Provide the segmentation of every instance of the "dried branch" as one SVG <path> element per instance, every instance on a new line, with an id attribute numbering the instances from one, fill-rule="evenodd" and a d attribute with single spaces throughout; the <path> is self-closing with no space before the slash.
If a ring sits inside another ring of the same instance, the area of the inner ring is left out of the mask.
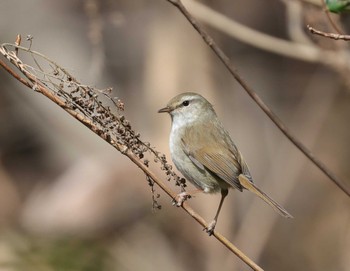
<path id="1" fill-rule="evenodd" d="M 155 182 L 167 195 L 174 199 L 177 194 L 165 184 L 160 177 L 157 176 L 149 169 L 150 161 L 144 157 L 146 153 L 153 155 L 153 161 L 161 163 L 161 168 L 165 173 L 169 182 L 172 178 L 179 187 L 183 190 L 185 186 L 185 180 L 177 176 L 172 170 L 171 165 L 167 163 L 165 155 L 161 154 L 153 148 L 151 148 L 149 143 L 145 143 L 140 139 L 140 135 L 133 130 L 130 124 L 120 112 L 123 111 L 124 105 L 121 101 L 110 96 L 109 93 L 111 89 L 103 90 L 99 90 L 89 86 L 84 85 L 79 82 L 63 68 L 56 63 L 45 56 L 28 48 L 23 47 L 12 44 L 2 44 L 0 47 L 0 53 L 24 75 L 25 79 L 18 75 L 4 62 L 0 59 L 0 65 L 12 76 L 29 88 L 42 94 L 58 105 L 63 109 L 120 152 L 125 155 L 144 172 L 151 187 L 154 208 L 159 208 L 153 186 Z M 254 270 L 262 271 L 262 269 L 221 234 L 215 230 L 213 236 L 226 247 Z M 208 226 L 205 220 L 198 214 L 185 202 L 182 207 L 188 214 L 204 227 Z M 17 50 L 31 54 L 33 58 L 34 64 L 39 68 L 35 68 L 23 62 L 16 53 Z M 110 108 L 102 103 L 100 99 L 99 94 L 106 96 L 117 107 L 117 113 L 112 113 Z M 15 51 L 8 50 L 9 47 L 13 48 Z M 37 58 L 45 62 L 42 64 Z M 49 68 L 45 70 L 45 64 Z"/>
<path id="2" fill-rule="evenodd" d="M 310 32 L 310 33 L 314 34 L 328 38 L 336 40 L 340 40 L 349 41 L 350 39 L 350 35 L 346 35 L 334 33 L 329 33 L 318 30 L 314 28 L 309 25 L 307 25 L 307 27 Z"/>
<path id="3" fill-rule="evenodd" d="M 326 165 L 317 158 L 301 141 L 297 139 L 278 117 L 263 101 L 257 94 L 238 73 L 236 68 L 233 65 L 228 57 L 216 43 L 213 39 L 194 18 L 187 10 L 180 0 L 166 0 L 175 6 L 185 17 L 202 37 L 206 44 L 210 47 L 232 75 L 248 94 L 275 124 L 288 139 L 311 161 L 335 184 L 347 195 L 350 197 L 350 189 L 346 187 L 344 182 L 339 179 L 332 171 L 328 169 Z"/>

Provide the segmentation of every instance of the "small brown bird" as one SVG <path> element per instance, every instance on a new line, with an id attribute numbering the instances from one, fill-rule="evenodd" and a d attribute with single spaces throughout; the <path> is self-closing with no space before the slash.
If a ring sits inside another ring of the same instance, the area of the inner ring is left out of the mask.
<path id="1" fill-rule="evenodd" d="M 234 188 L 240 191 L 246 189 L 254 193 L 262 199 L 281 215 L 285 217 L 292 218 L 289 213 L 254 184 L 247 165 L 234 143 L 218 118 L 211 104 L 203 97 L 199 94 L 188 92 L 179 95 L 170 100 L 166 107 L 162 108 L 157 112 L 161 113 L 165 112 L 169 113 L 172 119 L 172 126 L 170 136 L 170 150 L 172 159 L 178 170 L 198 189 L 190 193 L 180 193 L 177 198 L 179 206 L 190 195 L 197 192 L 212 193 L 221 192 L 221 200 L 214 219 L 206 229 L 209 235 L 213 234 L 221 208 L 229 188 Z"/>

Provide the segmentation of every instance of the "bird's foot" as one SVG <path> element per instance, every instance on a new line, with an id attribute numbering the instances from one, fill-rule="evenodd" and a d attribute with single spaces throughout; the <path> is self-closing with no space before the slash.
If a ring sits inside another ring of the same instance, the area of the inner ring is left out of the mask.
<path id="1" fill-rule="evenodd" d="M 181 207 L 184 201 L 185 201 L 190 198 L 191 198 L 191 195 L 190 194 L 186 192 L 182 192 L 182 193 L 177 194 L 175 198 L 173 199 L 172 203 L 174 206 Z"/>
<path id="2" fill-rule="evenodd" d="M 206 231 L 206 234 L 207 232 L 210 237 L 214 232 L 215 227 L 217 222 L 218 221 L 214 220 L 208 224 L 209 225 L 202 230 Z"/>

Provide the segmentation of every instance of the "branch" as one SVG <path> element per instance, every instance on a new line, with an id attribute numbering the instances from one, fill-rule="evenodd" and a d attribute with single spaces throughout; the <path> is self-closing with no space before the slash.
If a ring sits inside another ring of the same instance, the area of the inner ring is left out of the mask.
<path id="1" fill-rule="evenodd" d="M 311 161 L 335 184 L 347 195 L 350 197 L 350 189 L 345 186 L 344 182 L 339 179 L 332 171 L 327 168 L 325 164 L 315 157 L 315 155 L 302 144 L 291 132 L 278 117 L 263 101 L 257 94 L 243 79 L 238 73 L 236 69 L 230 61 L 228 57 L 216 43 L 213 39 L 194 18 L 187 10 L 182 3 L 181 0 L 166 0 L 175 6 L 185 17 L 202 37 L 206 44 L 210 47 L 232 75 L 248 94 L 275 124 L 288 139 Z"/>
<path id="2" fill-rule="evenodd" d="M 344 55 L 338 53 L 330 50 L 321 49 L 311 44 L 300 43 L 289 41 L 268 35 L 241 24 L 222 14 L 210 8 L 199 2 L 191 0 L 183 0 L 183 1 L 188 9 L 197 19 L 226 34 L 244 43 L 259 49 L 283 56 L 307 62 L 316 63 L 320 63 L 337 69 L 335 70 L 343 69 L 350 70 L 350 63 L 344 58 Z"/>
<path id="3" fill-rule="evenodd" d="M 155 183 L 168 195 L 174 199 L 177 194 L 165 184 L 162 179 L 153 173 L 149 168 L 149 160 L 144 159 L 144 153 L 149 152 L 153 156 L 155 161 L 160 161 L 162 170 L 164 170 L 168 180 L 174 179 L 177 185 L 183 189 L 185 185 L 183 181 L 171 170 L 171 166 L 167 162 L 165 156 L 161 154 L 140 139 L 140 135 L 133 131 L 129 122 L 121 115 L 113 114 L 109 107 L 105 106 L 98 98 L 98 94 L 103 94 L 109 98 L 116 105 L 118 112 L 122 110 L 124 105 L 118 98 L 117 102 L 104 91 L 98 90 L 80 83 L 64 69 L 54 62 L 45 56 L 39 53 L 23 47 L 10 44 L 2 44 L 0 47 L 0 54 L 4 55 L 24 76 L 27 80 L 18 75 L 4 62 L 0 58 L 0 64 L 8 73 L 27 87 L 44 95 L 63 109 L 120 152 L 126 156 L 145 173 L 148 179 L 152 180 L 151 186 Z M 216 231 L 212 235 L 226 247 L 254 270 L 262 271 L 264 270 L 255 263 L 221 234 Z M 14 51 L 9 51 L 6 47 L 12 47 L 31 54 L 38 69 L 22 62 Z M 185 202 L 182 207 L 191 217 L 204 227 L 208 226 L 205 220 L 198 214 Z M 49 64 L 51 71 L 44 71 L 42 66 L 35 57 L 39 57 Z"/>
<path id="4" fill-rule="evenodd" d="M 307 27 L 310 32 L 310 33 L 314 34 L 328 38 L 336 40 L 340 40 L 349 41 L 350 39 L 350 35 L 346 35 L 334 33 L 329 33 L 318 30 L 314 28 L 309 25 L 307 25 Z"/>

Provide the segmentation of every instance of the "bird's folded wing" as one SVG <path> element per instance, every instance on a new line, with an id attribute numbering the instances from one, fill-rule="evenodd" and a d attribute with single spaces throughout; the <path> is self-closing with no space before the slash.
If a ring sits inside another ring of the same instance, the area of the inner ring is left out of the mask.
<path id="1" fill-rule="evenodd" d="M 230 138 L 227 132 L 223 128 L 217 127 L 217 129 L 213 129 L 209 124 L 201 124 L 201 129 L 194 127 L 187 128 L 181 138 L 183 151 L 187 154 L 191 161 L 201 170 L 206 169 L 230 185 L 242 191 L 243 188 L 239 181 L 238 177 L 241 173 L 246 176 L 248 180 L 252 181 L 252 179 L 248 168 L 237 148 Z"/>
<path id="2" fill-rule="evenodd" d="M 208 151 L 208 149 L 203 148 L 188 152 L 187 154 L 191 160 L 195 165 L 201 169 L 205 168 L 232 186 L 242 191 L 242 187 L 239 182 L 238 176 L 241 172 L 241 167 L 237 161 L 237 160 L 232 157 L 229 152 L 222 154 L 217 152 L 217 150 L 212 152 Z"/>

